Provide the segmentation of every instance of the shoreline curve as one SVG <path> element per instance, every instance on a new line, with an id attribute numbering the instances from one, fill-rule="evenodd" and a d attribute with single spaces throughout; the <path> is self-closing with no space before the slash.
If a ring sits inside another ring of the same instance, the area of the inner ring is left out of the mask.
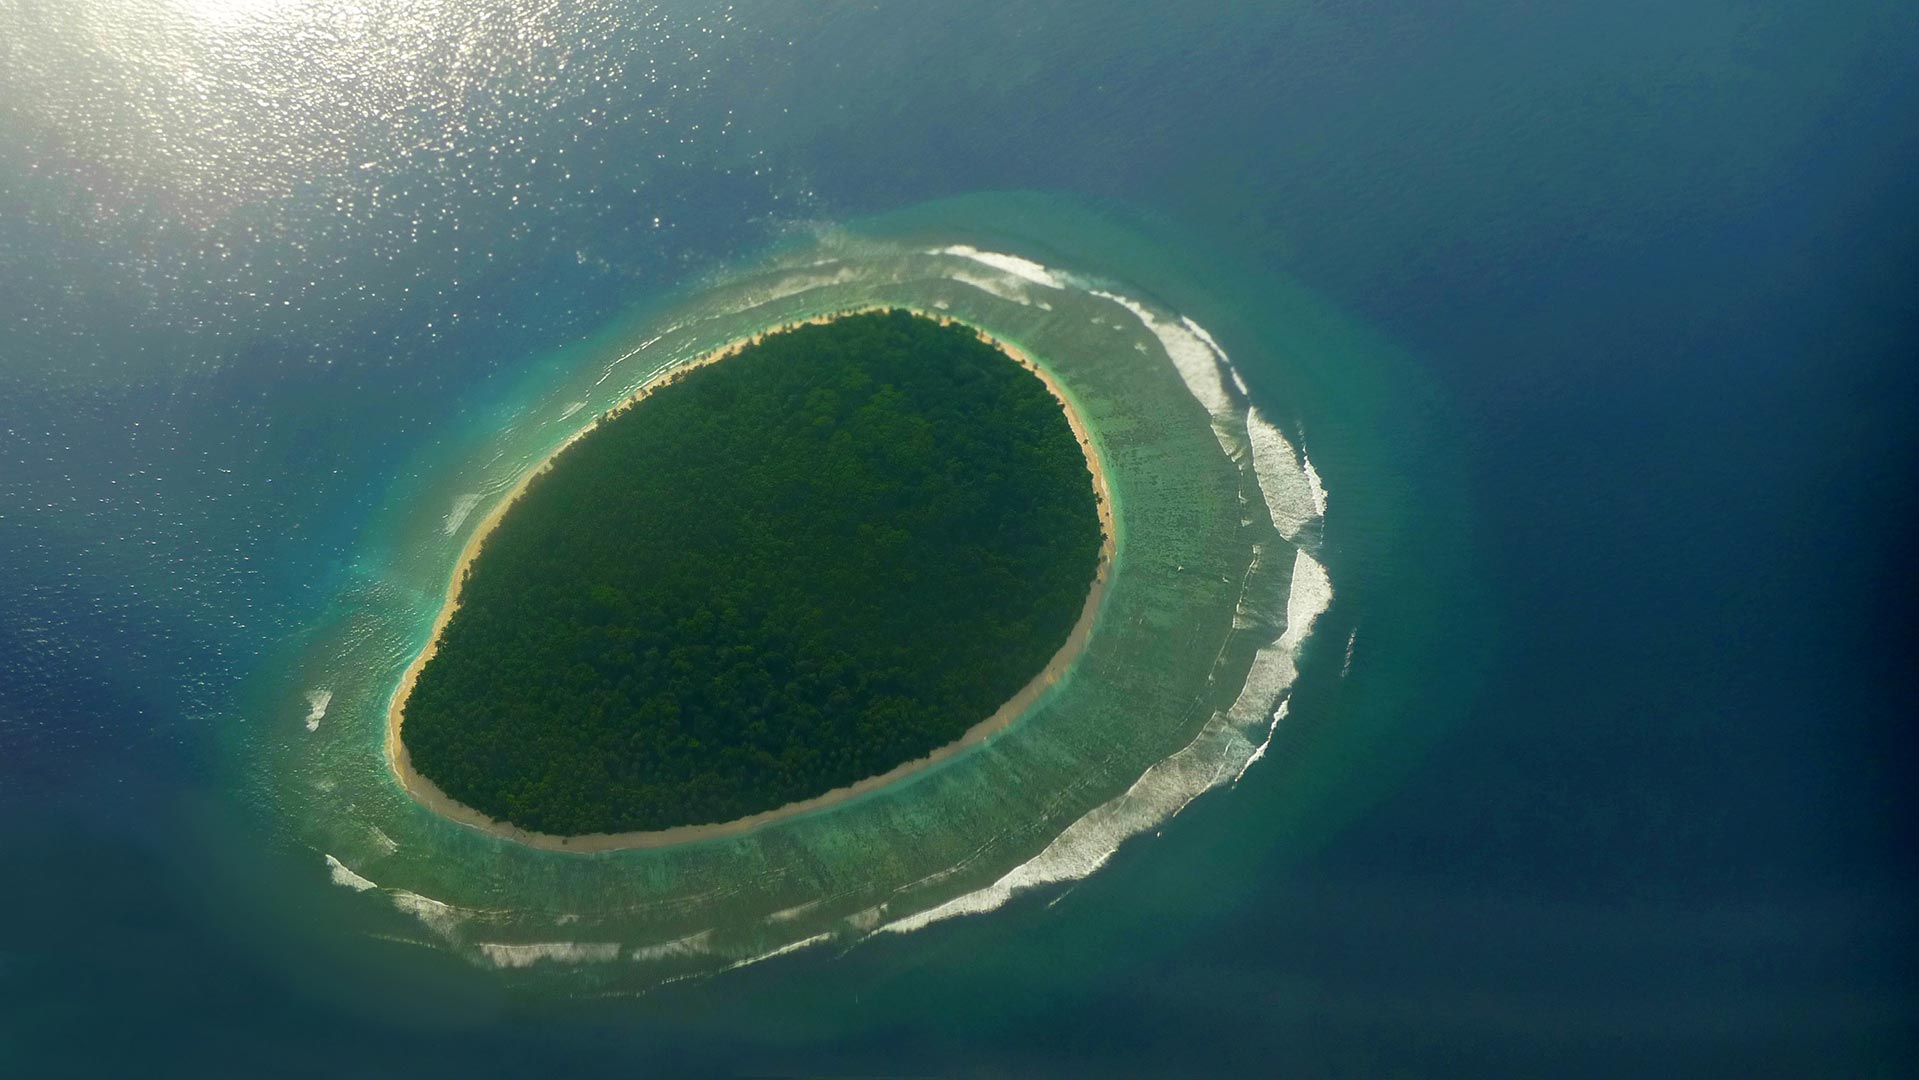
<path id="1" fill-rule="evenodd" d="M 664 847 L 744 833 L 782 819 L 825 808 L 890 785 L 960 753 L 1009 726 L 1069 670 L 1089 638 L 1112 573 L 1117 546 L 1117 530 L 1104 466 L 1090 431 L 1058 380 L 1024 351 L 978 327 L 944 314 L 898 305 L 871 305 L 779 324 L 735 340 L 657 374 L 555 446 L 545 457 L 524 471 L 475 528 L 462 549 L 427 642 L 406 668 L 387 707 L 385 752 L 392 774 L 406 793 L 422 807 L 456 823 L 527 846 L 550 851 L 585 853 Z M 959 738 L 888 771 L 818 795 L 730 821 L 637 831 L 564 836 L 534 832 L 494 818 L 458 802 L 413 768 L 401 735 L 405 704 L 424 666 L 433 658 L 445 628 L 457 608 L 464 581 L 485 540 L 536 477 L 545 472 L 566 448 L 684 374 L 735 355 L 769 335 L 804 326 L 828 323 L 841 317 L 883 310 L 902 310 L 946 324 L 963 325 L 1041 380 L 1063 411 L 1091 472 L 1103 537 L 1098 566 L 1081 613 L 1066 641 L 1042 669 L 994 713 L 966 730 Z"/>

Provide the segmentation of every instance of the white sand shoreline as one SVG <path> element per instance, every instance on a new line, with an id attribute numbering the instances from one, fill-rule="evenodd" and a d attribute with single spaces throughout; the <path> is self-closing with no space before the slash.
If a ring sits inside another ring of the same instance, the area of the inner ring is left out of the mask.
<path id="1" fill-rule="evenodd" d="M 492 818 L 453 799 L 414 769 L 400 735 L 405 703 L 426 663 L 434 656 L 441 636 L 457 605 L 467 571 L 486 538 L 530 484 L 568 447 L 597 428 L 602 421 L 633 406 L 687 372 L 732 356 L 768 335 L 801 326 L 828 322 L 843 316 L 898 307 L 893 305 L 875 305 L 782 324 L 737 340 L 659 374 L 564 440 L 538 463 L 526 470 L 476 527 L 463 548 L 427 643 L 404 672 L 387 710 L 386 755 L 397 781 L 416 802 L 448 819 L 515 842 L 542 849 L 582 853 L 660 847 L 742 833 L 777 820 L 830 806 L 888 785 L 957 754 L 1010 725 L 1070 668 L 1089 637 L 1113 567 L 1117 535 L 1105 471 L 1088 429 L 1058 382 L 1022 350 L 971 326 L 987 341 L 1039 377 L 1061 406 L 1080 445 L 1093 479 L 1104 539 L 1098 569 L 1079 618 L 1067 640 L 1040 672 L 992 715 L 971 727 L 957 740 L 887 772 L 810 798 L 732 821 L 655 830 L 565 837 L 534 832 Z M 940 313 L 900 308 L 947 324 L 959 321 Z"/>

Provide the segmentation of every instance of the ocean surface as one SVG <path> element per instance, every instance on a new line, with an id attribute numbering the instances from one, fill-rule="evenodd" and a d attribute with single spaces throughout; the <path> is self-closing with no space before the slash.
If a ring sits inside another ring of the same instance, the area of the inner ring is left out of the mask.
<path id="1" fill-rule="evenodd" d="M 1919 8 L 1892 3 L 1048 3 L 433 3 L 422 0 L 0 0 L 0 1076 L 131 1075 L 1894 1076 L 1919 1059 L 1912 720 L 1919 484 Z M 463 537 L 520 470 L 640 378 L 758 325 L 875 300 L 944 310 L 987 326 L 1057 367 L 1119 464 L 1123 570 L 1087 664 L 1008 736 L 900 790 L 739 843 L 659 856 L 536 855 L 478 839 L 415 808 L 382 771 L 379 709 L 425 633 Z"/>

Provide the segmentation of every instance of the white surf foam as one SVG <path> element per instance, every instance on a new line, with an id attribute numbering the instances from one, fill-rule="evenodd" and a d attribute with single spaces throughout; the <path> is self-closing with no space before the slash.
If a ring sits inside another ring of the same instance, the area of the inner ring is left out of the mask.
<path id="1" fill-rule="evenodd" d="M 1150 767 L 1128 790 L 1073 823 L 1037 855 L 986 887 L 879 927 L 886 932 L 909 932 L 946 918 L 994 910 L 1020 891 L 1050 883 L 1082 879 L 1102 866 L 1124 840 L 1166 821 L 1211 787 L 1243 776 L 1247 766 L 1261 758 L 1289 707 L 1288 695 L 1297 675 L 1297 656 L 1318 617 L 1331 604 L 1332 586 L 1323 566 L 1303 551 L 1296 551 L 1288 598 L 1286 628 L 1278 639 L 1258 650 L 1239 695 L 1230 709 L 1215 715 L 1188 746 Z M 1191 319 L 1164 320 L 1138 301 L 1113 293 L 1093 290 L 1093 294 L 1129 310 L 1159 342 L 1191 394 L 1210 414 L 1215 434 L 1228 457 L 1241 460 L 1236 435 L 1243 415 L 1254 472 L 1277 528 L 1291 541 L 1308 522 L 1324 516 L 1327 498 L 1316 472 L 1272 424 L 1248 407 L 1244 413 L 1226 386 L 1227 375 L 1243 398 L 1247 387 L 1214 337 Z M 1243 732 L 1264 725 L 1266 738 L 1255 747 Z"/>
<path id="2" fill-rule="evenodd" d="M 308 732 L 316 731 L 325 715 L 334 694 L 330 689 L 321 688 L 308 691 L 305 696 L 308 706 L 308 711 L 304 721 Z"/>
<path id="3" fill-rule="evenodd" d="M 1301 457 L 1282 433 L 1254 407 L 1248 410 L 1246 424 L 1256 478 L 1274 524 L 1281 534 L 1289 540 L 1295 539 L 1306 524 L 1322 515 L 1323 491 L 1316 494 L 1312 477 L 1301 464 Z"/>
<path id="4" fill-rule="evenodd" d="M 1250 392 L 1241 374 L 1214 337 L 1202 326 L 1189 317 L 1181 316 L 1181 324 L 1198 337 L 1213 351 L 1241 397 L 1250 397 Z"/>
<path id="5" fill-rule="evenodd" d="M 480 492 L 470 492 L 462 494 L 455 498 L 443 524 L 443 534 L 449 536 L 454 535 L 476 507 L 482 496 Z"/>
<path id="6" fill-rule="evenodd" d="M 1296 655 L 1306 639 L 1318 617 L 1329 607 L 1333 596 L 1332 582 L 1324 567 L 1302 549 L 1296 552 L 1287 610 L 1287 626 L 1279 641 Z"/>
<path id="7" fill-rule="evenodd" d="M 1297 656 L 1317 619 L 1330 604 L 1333 593 L 1329 577 L 1318 562 L 1302 551 L 1296 551 L 1287 604 L 1287 626 L 1278 639 L 1257 652 L 1245 684 L 1226 716 L 1243 727 L 1252 727 L 1268 719 L 1267 709 L 1271 711 L 1266 743 L 1289 707 L 1287 696 L 1297 676 Z M 1247 764 L 1263 755 L 1265 743 L 1261 744 Z"/>
<path id="8" fill-rule="evenodd" d="M 1230 360 L 1225 351 L 1211 334 L 1202 326 L 1189 317 L 1182 315 L 1179 319 L 1180 324 L 1202 341 L 1221 363 L 1230 367 Z"/>
<path id="9" fill-rule="evenodd" d="M 1317 515 L 1323 518 L 1327 512 L 1327 493 L 1319 474 L 1303 450 L 1300 453 L 1302 468 L 1310 487 L 1313 505 Z"/>
<path id="10" fill-rule="evenodd" d="M 352 871 L 331 854 L 324 855 L 332 883 L 359 892 L 372 890 L 378 887 L 374 882 Z"/>
<path id="11" fill-rule="evenodd" d="M 796 919 L 816 909 L 824 903 L 829 898 L 823 897 L 791 907 L 779 910 L 767 917 L 770 922 L 784 922 Z"/>
<path id="12" fill-rule="evenodd" d="M 1264 757 L 1279 726 L 1289 711 L 1290 699 L 1280 701 L 1278 706 L 1274 711 L 1264 740 L 1256 747 L 1239 770 L 1234 779 L 1235 784 L 1244 777 L 1247 771 L 1256 763 Z"/>
<path id="13" fill-rule="evenodd" d="M 730 971 L 777 957 L 790 954 L 829 940 L 833 935 L 829 932 L 825 932 L 731 963 L 721 970 Z"/>
<path id="14" fill-rule="evenodd" d="M 1333 588 L 1323 568 L 1303 551 L 1296 552 L 1287 606 L 1287 627 L 1278 640 L 1261 651 L 1233 709 L 1215 715 L 1189 745 L 1149 768 L 1127 791 L 1078 819 L 1037 855 L 988 886 L 880 927 L 883 932 L 907 933 L 948 918 L 995 910 L 1021 891 L 1048 884 L 1081 879 L 1098 870 L 1127 839 L 1167 821 L 1205 791 L 1243 776 L 1245 768 L 1263 752 L 1244 735 L 1241 727 L 1266 719 L 1266 709 L 1272 709 L 1266 741 L 1285 713 L 1285 697 L 1296 675 L 1295 657 L 1318 617 L 1330 604 Z"/>
<path id="15" fill-rule="evenodd" d="M 523 968 L 542 962 L 573 963 L 600 963 L 619 959 L 622 947 L 616 943 L 551 942 L 520 944 L 478 943 L 476 947 L 484 957 L 496 967 L 504 969 Z"/>
<path id="16" fill-rule="evenodd" d="M 947 280 L 966 285 L 1002 300 L 1026 306 L 1033 306 L 1034 302 L 1017 279 L 979 275 L 956 270 L 947 275 Z"/>
<path id="17" fill-rule="evenodd" d="M 880 927 L 881 932 L 906 933 L 948 918 L 988 912 L 1001 906 L 1018 893 L 1039 886 L 1085 878 L 1105 864 L 1123 841 L 1174 816 L 1197 796 L 1230 776 L 1227 764 L 1241 759 L 1252 747 L 1226 719 L 1216 715 L 1192 742 L 1169 757 L 1151 766 L 1128 790 L 1073 823 L 1037 855 L 986 887 Z"/>
<path id="18" fill-rule="evenodd" d="M 563 421 L 571 417 L 587 406 L 588 401 L 582 400 L 569 403 L 559 415 L 558 419 Z"/>
<path id="19" fill-rule="evenodd" d="M 1223 356 L 1203 329 L 1196 329 L 1189 319 L 1173 320 L 1162 319 L 1140 302 L 1116 293 L 1094 290 L 1090 294 L 1124 307 L 1157 339 L 1191 394 L 1211 415 L 1216 436 L 1227 455 L 1236 459 L 1240 449 L 1234 436 L 1239 417 L 1235 401 L 1227 391 L 1222 366 Z"/>
<path id="20" fill-rule="evenodd" d="M 745 289 L 719 314 L 735 315 L 821 288 L 844 284 L 858 280 L 861 274 L 852 267 L 843 266 L 830 273 L 816 273 L 800 272 L 787 274 L 763 286 Z"/>
<path id="21" fill-rule="evenodd" d="M 389 894 L 394 906 L 401 911 L 416 917 L 431 930 L 445 938 L 452 939 L 458 927 L 467 917 L 466 913 L 441 901 L 402 889 L 393 889 Z"/>
<path id="22" fill-rule="evenodd" d="M 1042 286 L 1064 290 L 1070 285 L 1061 274 L 1039 263 L 1014 255 L 980 250 L 969 245 L 951 245 L 944 248 L 930 250 L 927 254 L 952 256 L 971 260 Z"/>
<path id="23" fill-rule="evenodd" d="M 1297 674 L 1293 654 L 1281 641 L 1275 641 L 1258 649 L 1240 692 L 1225 714 L 1227 719 L 1243 729 L 1252 729 L 1269 720 L 1271 711 L 1290 687 Z"/>
<path id="24" fill-rule="evenodd" d="M 634 947 L 629 954 L 630 959 L 637 962 L 652 961 L 700 955 L 710 952 L 711 929 L 674 940 L 653 945 Z"/>

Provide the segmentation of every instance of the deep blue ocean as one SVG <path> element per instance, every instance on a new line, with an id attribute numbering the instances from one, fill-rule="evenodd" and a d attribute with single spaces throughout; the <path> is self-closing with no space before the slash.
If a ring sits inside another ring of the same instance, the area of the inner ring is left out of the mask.
<path id="1" fill-rule="evenodd" d="M 1919 7 L 1899 2 L 1130 2 L 533 3 L 528 0 L 0 0 L 0 1075 L 1900 1076 L 1919 1062 L 1919 873 L 1913 794 L 1919 482 Z M 625 996 L 576 995 L 373 935 L 304 849 L 258 762 L 301 718 L 271 694 L 317 626 L 346 617 L 396 532 L 384 514 L 575 365 L 582 345 L 694 298 L 717 276 L 842 230 L 945 237 L 1107 276 L 1211 328 L 1244 373 L 1250 398 L 1299 432 L 1331 491 L 1324 551 L 1337 591 L 1266 759 L 1070 885 L 1021 894 L 999 910 Z"/>

